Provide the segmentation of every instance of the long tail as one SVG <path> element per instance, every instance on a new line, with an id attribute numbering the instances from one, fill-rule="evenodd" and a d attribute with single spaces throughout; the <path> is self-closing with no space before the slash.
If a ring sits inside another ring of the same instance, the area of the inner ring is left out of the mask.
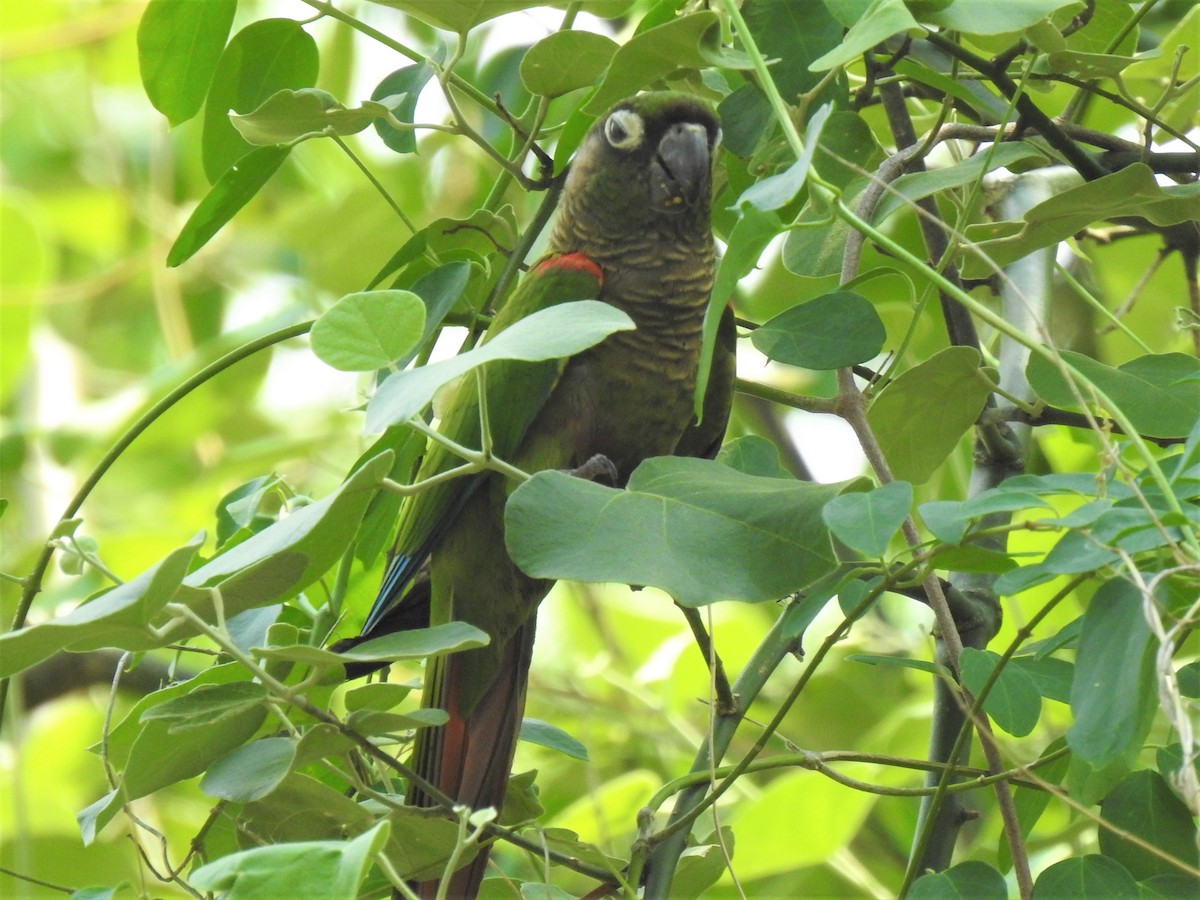
<path id="1" fill-rule="evenodd" d="M 444 708 L 451 718 L 445 726 L 420 731 L 413 751 L 412 765 L 419 774 L 458 802 L 474 809 L 492 807 L 499 811 L 503 804 L 523 713 L 535 630 L 534 616 L 515 632 L 501 652 L 497 669 L 495 656 L 481 657 L 487 650 L 454 654 L 434 660 L 427 675 L 424 706 Z M 489 853 L 486 847 L 466 866 L 453 875 L 448 896 L 474 898 L 485 874 Z M 460 713 L 462 687 L 482 662 L 496 674 L 493 681 L 466 716 Z M 409 789 L 407 801 L 410 805 L 431 806 L 436 804 L 416 786 Z M 438 880 L 421 884 L 420 896 L 431 898 L 437 894 Z"/>

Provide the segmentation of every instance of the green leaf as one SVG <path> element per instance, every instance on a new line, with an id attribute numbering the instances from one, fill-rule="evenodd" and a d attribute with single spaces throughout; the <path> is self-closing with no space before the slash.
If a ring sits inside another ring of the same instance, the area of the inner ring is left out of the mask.
<path id="1" fill-rule="evenodd" d="M 186 586 L 197 588 L 220 587 L 226 616 L 231 617 L 244 610 L 288 599 L 323 575 L 338 561 L 353 538 L 367 506 L 390 467 L 392 454 L 384 452 L 367 462 L 347 478 L 340 487 L 322 499 L 300 508 L 190 573 L 183 581 Z M 208 618 L 212 615 L 211 602 L 205 589 L 200 600 L 189 604 Z M 262 577 L 255 579 L 256 572 L 262 572 Z"/>
<path id="2" fill-rule="evenodd" d="M 874 222 L 881 222 L 898 209 L 911 206 L 917 200 L 945 191 L 975 183 L 987 172 L 1031 159 L 1043 158 L 1043 154 L 1029 142 L 1004 142 L 944 168 L 903 175 L 893 183 L 876 210 Z"/>
<path id="3" fill-rule="evenodd" d="M 268 737 L 243 745 L 214 763 L 201 779 L 199 787 L 204 794 L 211 797 L 238 802 L 247 802 L 257 800 L 272 793 L 289 773 L 295 760 L 297 747 L 296 742 L 288 737 Z"/>
<path id="4" fill-rule="evenodd" d="M 421 411 L 431 400 L 440 387 L 487 362 L 506 359 L 534 362 L 569 356 L 595 345 L 614 332 L 633 329 L 634 324 L 627 314 L 606 304 L 591 300 L 562 303 L 543 309 L 516 322 L 481 346 L 447 360 L 392 374 L 380 386 L 368 403 L 366 417 L 366 432 L 376 434 L 391 425 L 404 422 Z"/>
<path id="5" fill-rule="evenodd" d="M 788 231 L 783 247 L 782 260 L 788 271 L 804 277 L 815 278 L 834 276 L 840 273 L 846 240 L 852 228 L 841 218 L 831 218 L 827 210 L 819 210 L 810 202 L 805 206 L 792 229 Z M 847 190 L 847 197 L 858 192 Z"/>
<path id="6" fill-rule="evenodd" d="M 939 677 L 952 678 L 950 671 L 943 666 L 932 662 L 904 657 L 897 657 L 866 654 L 850 654 L 845 657 L 847 661 L 861 662 L 873 666 L 877 666 L 912 669 Z"/>
<path id="7" fill-rule="evenodd" d="M 745 435 L 724 444 L 716 457 L 718 462 L 749 475 L 788 479 L 793 477 L 782 465 L 778 447 L 771 441 L 758 435 Z"/>
<path id="8" fill-rule="evenodd" d="M 890 541 L 908 516 L 913 496 L 912 486 L 907 482 L 895 481 L 870 491 L 843 494 L 832 499 L 822 509 L 822 518 L 836 537 L 843 543 L 869 557 L 883 557 Z"/>
<path id="9" fill-rule="evenodd" d="M 1133 585 L 1119 578 L 1106 582 L 1094 595 L 1084 615 L 1077 653 L 1070 702 L 1075 721 L 1067 733 L 1068 742 L 1077 756 L 1097 769 L 1117 761 L 1132 759 L 1140 750 L 1156 704 L 1153 673 L 1153 640 L 1142 610 L 1141 596 Z"/>
<path id="10" fill-rule="evenodd" d="M 956 31 L 971 35 L 997 35 L 1024 30 L 1059 10 L 1083 8 L 1083 0 L 1009 0 L 1001 5 L 989 0 L 955 0 L 949 3 L 928 3 L 923 5 L 924 10 L 920 16 L 922 22 L 936 25 L 946 30 Z"/>
<path id="11" fill-rule="evenodd" d="M 361 709 L 390 710 L 405 700 L 413 689 L 411 685 L 386 682 L 375 682 L 357 687 L 347 691 L 344 697 L 345 708 L 351 712 Z"/>
<path id="12" fill-rule="evenodd" d="M 1034 896 L 1060 900 L 1138 900 L 1139 894 L 1137 884 L 1127 870 L 1116 861 L 1100 855 L 1087 855 L 1065 859 L 1052 865 L 1041 872 L 1034 884 Z"/>
<path id="13" fill-rule="evenodd" d="M 633 473 L 626 490 L 617 490 L 551 470 L 539 473 L 515 490 L 505 509 L 506 544 L 517 565 L 533 577 L 657 586 L 685 605 L 697 606 L 721 600 L 760 601 L 779 598 L 801 589 L 838 566 L 829 535 L 820 519 L 819 508 L 848 485 L 821 485 L 746 475 L 710 460 L 655 457 L 642 463 Z"/>
<path id="14" fill-rule="evenodd" d="M 720 878 L 727 868 L 727 858 L 735 852 L 735 836 L 731 828 L 727 826 L 721 828 L 721 843 L 702 843 L 696 846 L 688 847 L 681 855 L 671 885 L 672 895 L 682 897 L 699 897 Z M 711 841 L 716 838 L 715 833 L 705 840 Z"/>
<path id="15" fill-rule="evenodd" d="M 184 737 L 172 733 L 173 719 L 151 719 L 138 725 L 126 754 L 120 757 L 110 754 L 110 762 L 122 775 L 119 789 L 110 793 L 80 813 L 78 817 L 84 842 L 90 844 L 107 823 L 120 811 L 123 803 L 143 797 L 170 785 L 196 776 L 207 770 L 213 763 L 252 737 L 266 719 L 266 705 L 256 704 L 217 719 L 205 727 L 192 729 Z"/>
<path id="16" fill-rule="evenodd" d="M 544 721 L 527 717 L 522 720 L 520 729 L 519 740 L 556 750 L 572 758 L 584 761 L 589 761 L 587 749 L 582 743 L 561 729 Z"/>
<path id="17" fill-rule="evenodd" d="M 1066 240 L 1095 222 L 1122 216 L 1142 216 L 1159 227 L 1200 219 L 1200 183 L 1160 186 L 1148 166 L 1138 162 L 1111 174 L 1066 190 L 1035 206 L 1024 215 L 1024 226 L 1016 233 L 983 240 L 989 233 L 1004 232 L 1012 229 L 990 225 L 967 228 L 967 237 L 980 242 L 976 252 L 968 256 L 963 273 L 969 277 L 976 277 L 982 273 L 991 274 L 979 261 L 979 254 L 985 254 L 999 265 L 1004 266 L 1036 250 Z"/>
<path id="18" fill-rule="evenodd" d="M 553 98 L 596 83 L 619 48 L 616 42 L 605 36 L 587 31 L 558 31 L 537 42 L 526 53 L 520 62 L 520 78 L 530 93 Z"/>
<path id="19" fill-rule="evenodd" d="M 1161 774 L 1151 770 L 1141 770 L 1130 774 L 1101 802 L 1101 812 L 1107 822 L 1194 868 L 1200 863 L 1195 822 L 1187 807 L 1172 790 Z M 1120 862 L 1137 880 L 1179 872 L 1178 867 L 1104 827 L 1099 834 L 1100 849 L 1105 856 Z"/>
<path id="20" fill-rule="evenodd" d="M 237 0 L 209 0 L 203 3 L 190 3 L 177 0 L 150 0 L 141 18 L 137 32 L 138 58 L 142 84 L 151 103 L 174 126 L 190 119 L 198 112 L 209 89 L 236 12 Z"/>
<path id="21" fill-rule="evenodd" d="M 864 53 L 893 35 L 913 29 L 919 29 L 920 25 L 909 11 L 903 0 L 875 0 L 850 28 L 839 45 L 812 62 L 809 67 L 814 72 L 825 71 L 855 61 Z"/>
<path id="22" fill-rule="evenodd" d="M 425 327 L 426 306 L 417 294 L 404 290 L 383 290 L 348 294 L 340 299 L 315 322 L 310 333 L 312 349 L 315 355 L 331 367 L 344 371 L 373 371 L 396 363 L 420 345 Z"/>
<path id="23" fill-rule="evenodd" d="M 1000 672 L 983 702 L 984 709 L 1000 728 L 1016 737 L 1025 737 L 1036 727 L 1041 711 L 1041 696 L 1031 678 L 1023 670 L 1006 665 Z M 991 651 L 964 648 L 960 658 L 960 667 L 963 683 L 974 695 L 978 695 L 1000 661 L 999 655 Z"/>
<path id="24" fill-rule="evenodd" d="M 620 47 L 612 57 L 601 85 L 583 107 L 584 113 L 593 116 L 601 115 L 614 103 L 637 92 L 651 83 L 682 68 L 702 68 L 709 64 L 701 44 L 707 39 L 718 40 L 720 29 L 718 15 L 706 10 L 674 18 L 664 24 L 640 32 Z"/>
<path id="25" fill-rule="evenodd" d="M 464 34 L 476 25 L 498 16 L 528 8 L 551 5 L 544 0 L 370 0 L 374 3 L 397 9 L 436 28 L 440 28 L 460 34 Z M 601 0 L 612 6 L 613 0 Z"/>
<path id="26" fill-rule="evenodd" d="M 243 114 L 230 114 L 229 119 L 243 139 L 249 144 L 257 146 L 292 145 L 314 137 L 357 134 L 377 120 L 389 116 L 391 111 L 388 105 L 374 100 L 366 101 L 358 108 L 347 108 L 328 92 L 313 88 L 302 88 L 297 90 L 286 89 L 277 91 L 250 112 Z"/>
<path id="27" fill-rule="evenodd" d="M 907 896 L 912 900 L 1006 900 L 1008 892 L 1004 877 L 996 869 L 984 862 L 975 859 L 956 864 L 945 871 L 923 875 L 914 882 Z"/>
<path id="28" fill-rule="evenodd" d="M 772 211 L 780 208 L 791 202 L 799 193 L 806 181 L 823 127 L 833 107 L 826 103 L 810 118 L 804 137 L 804 147 L 802 155 L 785 170 L 758 180 L 743 192 L 736 201 L 735 208 L 748 206 L 764 211 Z"/>
<path id="29" fill-rule="evenodd" d="M 359 710 L 352 713 L 347 717 L 347 725 L 361 735 L 368 736 L 399 733 L 429 727 L 436 727 L 446 724 L 450 717 L 444 710 L 433 708 L 420 708 L 405 714 L 398 714 L 373 710 Z"/>
<path id="30" fill-rule="evenodd" d="M 307 645 L 296 645 L 274 648 L 258 648 L 253 652 L 262 658 L 285 660 L 313 666 L 330 666 L 347 662 L 390 662 L 405 659 L 418 659 L 438 656 L 453 652 L 485 646 L 490 639 L 487 633 L 463 622 L 450 622 L 424 629 L 416 629 L 393 633 L 366 641 L 349 650 L 339 652 Z"/>
<path id="31" fill-rule="evenodd" d="M 224 172 L 189 217 L 167 254 L 167 265 L 171 267 L 179 266 L 190 258 L 214 236 L 266 183 L 287 157 L 290 148 L 282 147 L 263 147 L 251 151 Z"/>
<path id="32" fill-rule="evenodd" d="M 258 847 L 229 855 L 199 867 L 190 874 L 189 883 L 204 890 L 220 891 L 224 900 L 260 900 L 267 897 L 320 897 L 329 900 L 353 900 L 373 860 L 388 841 L 391 830 L 390 823 L 385 820 L 353 840 L 285 843 Z"/>
<path id="33" fill-rule="evenodd" d="M 371 100 L 383 103 L 391 107 L 393 118 L 403 123 L 412 124 L 415 120 L 415 110 L 421 92 L 433 74 L 433 67 L 425 62 L 403 67 L 391 73 L 383 79 L 371 94 Z M 389 148 L 398 153 L 411 153 L 416 151 L 416 135 L 412 129 L 399 129 L 384 119 L 376 119 L 373 124 L 378 135 Z"/>
<path id="34" fill-rule="evenodd" d="M 810 91 L 821 81 L 823 75 L 810 69 L 810 64 L 820 56 L 837 47 L 843 39 L 843 27 L 830 13 L 825 3 L 798 3 L 793 0 L 756 0 L 743 5 L 742 13 L 751 34 L 763 55 L 770 61 L 771 77 L 786 103 L 796 103 L 800 94 Z M 809 100 L 813 108 L 828 101 L 842 108 L 846 90 L 844 79 L 840 79 Z"/>
<path id="35" fill-rule="evenodd" d="M 835 291 L 785 310 L 751 333 L 751 341 L 758 350 L 773 360 L 816 370 L 836 369 L 868 361 L 878 355 L 886 338 L 885 326 L 870 301 L 853 291 Z"/>
<path id="36" fill-rule="evenodd" d="M 973 347 L 957 346 L 944 349 L 926 361 L 904 372 L 881 391 L 868 409 L 868 420 L 896 477 L 917 484 L 926 482 L 955 447 L 960 439 L 979 417 L 991 388 L 979 370 L 980 354 Z"/>
<path id="37" fill-rule="evenodd" d="M 212 82 L 205 108 L 201 145 L 205 172 L 210 182 L 216 183 L 230 167 L 253 149 L 239 134 L 228 117 L 228 112 L 249 113 L 278 91 L 311 87 L 316 83 L 319 61 L 317 44 L 295 20 L 276 18 L 253 22 L 234 36 L 221 55 Z"/>
<path id="38" fill-rule="evenodd" d="M 1063 362 L 1092 382 L 1129 418 L 1140 433 L 1158 437 L 1185 437 L 1200 417 L 1200 359 L 1180 353 L 1144 355 L 1114 368 L 1075 351 L 1061 351 Z M 1038 355 L 1032 355 L 1026 370 L 1030 385 L 1044 401 L 1053 405 L 1070 409 L 1081 408 L 1076 389 L 1088 405 L 1107 409 L 1108 405 L 1091 396 L 1085 385 L 1073 390 L 1064 372 Z"/>
<path id="39" fill-rule="evenodd" d="M 264 706 L 268 695 L 265 687 L 258 683 L 239 681 L 230 683 L 200 685 L 190 692 L 150 707 L 141 714 L 140 721 L 145 722 L 158 719 L 169 720 L 170 732 L 174 734 L 193 728 L 209 726 L 227 717 L 257 706 Z"/>
<path id="40" fill-rule="evenodd" d="M 61 650 L 80 652 L 107 647 L 141 651 L 163 643 L 151 633 L 148 627 L 162 609 L 179 591 L 184 577 L 204 538 L 202 532 L 188 544 L 173 551 L 157 564 L 135 578 L 85 603 L 63 616 L 0 635 L 0 677 L 6 678 L 48 658 Z"/>

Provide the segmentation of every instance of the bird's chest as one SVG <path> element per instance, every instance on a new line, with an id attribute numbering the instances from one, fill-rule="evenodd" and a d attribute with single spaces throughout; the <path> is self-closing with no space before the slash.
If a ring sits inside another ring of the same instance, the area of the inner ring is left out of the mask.
<path id="1" fill-rule="evenodd" d="M 672 453 L 684 429 L 691 422 L 695 376 L 699 354 L 699 342 L 686 340 L 640 342 L 627 339 L 624 332 L 569 361 L 556 394 L 564 401 L 563 415 L 569 422 L 573 455 L 570 466 L 578 466 L 595 454 L 603 454 L 615 464 L 623 481 L 644 458 Z"/>

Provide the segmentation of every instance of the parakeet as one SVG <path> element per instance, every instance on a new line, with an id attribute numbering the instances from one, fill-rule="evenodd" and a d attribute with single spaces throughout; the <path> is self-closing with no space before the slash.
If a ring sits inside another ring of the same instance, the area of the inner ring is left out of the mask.
<path id="1" fill-rule="evenodd" d="M 710 218 L 713 161 L 721 135 L 716 115 L 707 105 L 685 94 L 653 91 L 616 103 L 589 131 L 569 168 L 546 255 L 529 270 L 488 329 L 488 337 L 549 304 L 594 298 L 624 310 L 636 325 L 569 359 L 540 363 L 498 361 L 486 365 L 485 396 L 495 455 L 530 473 L 549 469 L 606 474 L 620 486 L 644 458 L 677 452 L 710 456 L 720 444 L 732 394 L 732 316 L 727 314 L 702 421 L 694 421 L 693 402 L 704 315 L 714 279 L 714 246 Z M 503 804 L 523 709 L 538 605 L 552 584 L 522 574 L 505 552 L 503 505 L 516 484 L 495 472 L 451 480 L 410 497 L 402 509 L 395 550 L 384 583 L 358 640 L 397 630 L 457 620 L 470 623 L 491 635 L 489 646 L 433 660 L 426 674 L 423 704 L 448 711 L 448 725 L 419 732 L 410 765 L 454 799 L 475 809 Z M 479 382 L 467 377 L 446 407 L 439 429 L 462 445 L 480 447 Z M 451 896 L 475 896 L 486 868 L 486 850 L 453 877 Z M 430 445 L 417 476 L 423 480 L 461 462 L 439 444 Z M 410 788 L 408 803 L 433 805 L 419 788 Z"/>

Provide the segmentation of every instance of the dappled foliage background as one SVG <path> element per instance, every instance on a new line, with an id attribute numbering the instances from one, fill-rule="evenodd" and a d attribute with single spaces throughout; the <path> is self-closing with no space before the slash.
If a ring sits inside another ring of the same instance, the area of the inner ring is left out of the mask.
<path id="1" fill-rule="evenodd" d="M 173 128 L 149 102 L 139 76 L 137 34 L 143 3 L 56 0 L 0 6 L 2 197 L 0 201 L 0 376 L 3 572 L 24 578 L 76 490 L 131 421 L 204 365 L 246 342 L 318 316 L 342 295 L 364 289 L 414 232 L 441 218 L 466 219 L 483 206 L 509 206 L 514 240 L 542 202 L 462 135 L 420 130 L 414 152 L 394 152 L 372 128 L 336 140 L 304 140 L 234 220 L 178 267 L 165 265 L 173 244 L 223 166 L 203 157 L 205 119 L 226 113 L 220 104 Z M 179 401 L 124 451 L 91 492 L 29 616 L 42 622 L 110 584 L 104 570 L 128 580 L 204 530 L 218 532 L 225 497 L 254 478 L 274 479 L 254 513 L 268 523 L 286 506 L 333 491 L 366 447 L 359 411 L 373 379 L 323 366 L 301 337 L 239 361 Z M 658 787 L 686 772 L 709 725 L 709 673 L 688 628 L 664 592 L 562 583 L 543 606 L 527 715 L 555 724 L 587 747 L 586 761 L 543 746 L 521 744 L 515 771 L 537 768 L 544 826 L 570 830 L 617 858 L 627 858 L 640 810 Z M 12 872 L 70 888 L 126 882 L 147 896 L 183 894 L 153 875 L 181 861 L 204 822 L 210 860 L 237 849 L 236 829 L 192 778 L 143 797 L 84 847 L 76 815 L 109 789 L 101 756 L 86 749 L 131 709 L 135 694 L 110 695 L 107 671 L 50 675 L 74 689 L 23 711 L 19 691 L 7 713 L 0 765 L 0 893 L 14 897 L 46 894 Z M 740 777 L 698 836 L 732 826 L 734 862 L 705 896 L 890 896 L 903 882 L 919 798 L 856 789 L 800 767 Z M 921 773 L 887 764 L 887 757 L 924 758 L 933 700 L 929 672 L 847 659 L 859 655 L 929 662 L 935 655 L 930 612 L 908 597 L 889 593 L 831 650 L 768 744 L 768 753 L 845 750 L 869 755 L 837 771 L 885 789 L 918 787 Z M 1184 268 L 1176 255 L 1159 261 L 1160 237 L 1145 235 L 1062 251 L 1074 274 L 1111 309 L 1134 297 L 1121 330 L 1102 330 L 1096 312 L 1059 281 L 1053 309 L 1054 341 L 1115 366 L 1145 352 L 1195 355 Z M 519 67 L 527 48 L 571 21 L 620 42 L 705 4 L 622 0 L 511 12 L 475 26 L 455 73 L 518 115 L 532 102 Z M 762 434 L 776 441 L 788 466 L 799 456 L 823 482 L 866 471 L 852 436 L 825 417 L 742 398 L 730 435 Z M 947 343 L 936 302 L 920 304 L 929 290 L 871 246 L 863 267 L 877 272 L 854 287 L 874 305 L 902 369 L 931 357 Z M 303 26 L 320 50 L 315 85 L 352 107 L 374 95 L 382 78 L 409 61 L 327 15 Z M 726 121 L 727 147 L 719 166 L 718 236 L 730 242 L 742 190 L 794 162 L 769 127 L 770 109 L 749 101 L 722 107 L 758 120 Z M 837 287 L 837 270 L 798 273 L 760 219 L 761 254 L 734 294 L 738 315 L 755 324 Z M 896 147 L 880 105 L 869 102 L 832 128 L 818 171 L 842 188 L 858 177 L 838 157 L 870 172 Z M 1066 803 L 1050 803 L 1027 843 L 1033 870 L 1100 850 L 1096 823 Z M 705 610 L 727 671 L 739 673 L 780 611 L 769 603 L 717 603 Z M 1095 475 L 1109 462 L 1087 429 L 1050 424 L 1035 430 L 1030 470 Z M 1009 767 L 1032 761 L 1072 723 L 1069 674 L 1037 685 L 1045 701 L 1025 735 L 998 735 Z M 695 39 L 656 77 L 719 101 L 750 82 L 742 58 L 698 59 Z M 345 3 L 356 19 L 442 62 L 454 38 L 388 4 Z M 1192 45 L 1177 79 L 1195 78 L 1199 20 L 1186 2 L 1152 4 L 1125 56 L 1167 38 Z M 770 362 L 743 339 L 739 372 L 760 385 L 810 397 L 834 397 L 834 374 Z M 789 657 L 768 681 L 726 759 L 738 760 L 793 686 L 805 662 Z M 1000 865 L 1001 823 L 990 793 L 981 791 L 956 857 Z M 776 28 L 785 3 L 749 2 L 745 9 L 767 56 L 813 60 L 802 33 Z M 968 435 L 916 490 L 916 503 L 966 497 L 973 456 Z M 1068 579 L 1061 575 L 1004 599 L 1004 620 L 993 646 L 1007 647 Z M 350 570 L 340 634 L 353 634 L 375 593 L 383 563 L 378 558 Z M 232 33 L 267 16 L 311 18 L 322 3 L 240 1 Z M 574 90 L 547 103 L 545 148 L 576 127 L 584 91 Z M 1093 97 L 1082 124 L 1138 140 L 1132 111 Z M 1114 781 L 1149 764 L 1180 738 L 1161 715 Z M 1131 4 L 1096 0 L 1089 49 L 1097 53 L 1132 14 Z M 1078 620 L 1098 582 L 1083 585 L 1037 623 L 1039 640 Z M 1172 55 L 1134 63 L 1128 81 L 1152 103 Z M 505 122 L 476 106 L 467 115 L 477 133 L 507 154 L 514 140 Z M 886 221 L 889 237 L 923 257 L 915 214 L 904 208 Z M 1157 110 L 1176 128 L 1195 137 L 1195 89 Z M 1062 532 L 1014 531 L 1008 551 L 1039 558 Z M 1055 115 L 1076 95 L 1071 83 L 1037 82 L 1036 103 Z M 911 103 L 919 136 L 950 114 L 926 91 Z M 422 90 L 414 121 L 441 123 L 448 117 L 435 80 Z M 210 661 L 197 653 L 157 651 L 143 661 L 194 673 Z M 803 646 L 810 653 L 843 619 L 834 602 L 808 627 Z M 1195 698 L 1195 644 L 1182 642 L 1174 661 L 1187 697 Z M 861 63 L 847 57 L 849 71 L 820 86 L 840 96 L 865 85 Z M 505 849 L 503 863 L 523 881 L 541 878 L 539 861 Z M 688 875 L 705 885 L 723 869 L 720 853 L 705 852 Z M 22 591 L 8 579 L 0 584 L 0 615 L 11 622 Z M 1180 830 L 1169 849 L 1196 870 L 1195 847 Z M 997 52 L 1014 36 L 997 31 L 978 41 L 979 52 Z M 587 880 L 558 870 L 555 878 L 575 896 L 587 891 Z M 804 195 L 779 203 L 784 224 L 801 211 Z M 477 233 L 462 245 L 479 256 L 497 252 Z M 1034 515 L 1066 514 L 1079 500 L 1069 496 Z M 818 86 L 820 73 L 795 82 L 787 99 Z M 416 664 L 393 668 L 393 681 L 419 678 Z M 1160 871 L 1123 857 L 1140 881 Z M 293 55 L 297 87 L 315 83 Z M 399 208 L 393 208 L 358 165 L 366 167 Z M 305 617 L 290 609 L 280 619 L 302 627 Z M 963 197 L 940 197 L 949 217 Z M 834 47 L 843 27 L 828 17 Z"/>

